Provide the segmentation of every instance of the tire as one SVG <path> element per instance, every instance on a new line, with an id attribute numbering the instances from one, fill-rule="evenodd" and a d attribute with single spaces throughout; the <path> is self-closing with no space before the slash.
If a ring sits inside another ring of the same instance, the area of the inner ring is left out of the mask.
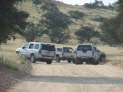
<path id="1" fill-rule="evenodd" d="M 47 63 L 48 64 L 52 64 L 52 60 L 47 60 L 46 64 Z"/>
<path id="2" fill-rule="evenodd" d="M 73 58 L 72 63 L 75 64 L 75 59 L 74 60 Z"/>
<path id="3" fill-rule="evenodd" d="M 101 56 L 99 60 L 100 62 L 100 64 L 105 64 L 106 63 L 106 59 L 105 56 Z"/>
<path id="4" fill-rule="evenodd" d="M 16 54 L 19 54 L 21 52 L 17 51 L 16 50 Z"/>
<path id="5" fill-rule="evenodd" d="M 94 58 L 91 58 L 90 61 L 90 63 L 95 65 L 99 64 L 99 60 L 96 61 Z"/>
<path id="6" fill-rule="evenodd" d="M 71 63 L 73 61 L 69 60 L 68 59 L 68 63 Z"/>
<path id="7" fill-rule="evenodd" d="M 106 59 L 105 56 L 101 56 L 100 59 L 101 62 L 105 62 Z"/>
<path id="8" fill-rule="evenodd" d="M 34 55 L 31 55 L 30 60 L 32 63 L 36 63 L 36 60 Z"/>
<path id="9" fill-rule="evenodd" d="M 77 58 L 77 60 L 76 58 L 74 63 L 77 64 L 82 64 L 82 61 L 81 60 Z"/>
<path id="10" fill-rule="evenodd" d="M 60 63 L 60 57 L 58 56 L 56 56 L 56 62 Z"/>

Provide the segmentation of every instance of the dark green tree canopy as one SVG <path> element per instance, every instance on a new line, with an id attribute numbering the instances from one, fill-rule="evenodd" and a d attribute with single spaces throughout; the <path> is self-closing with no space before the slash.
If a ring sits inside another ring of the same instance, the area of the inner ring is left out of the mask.
<path id="1" fill-rule="evenodd" d="M 45 33 L 46 33 L 42 26 L 43 25 L 37 24 L 35 24 L 31 23 L 27 25 L 25 29 L 24 31 L 23 29 L 22 35 L 26 40 L 28 42 L 34 41 L 39 37 L 40 37 Z"/>
<path id="2" fill-rule="evenodd" d="M 39 7 L 45 11 L 47 12 L 43 15 L 44 19 L 41 20 L 40 23 L 41 24 L 45 26 L 47 31 L 47 33 L 50 38 L 52 42 L 59 43 L 63 43 L 67 41 L 69 37 L 68 30 L 67 32 L 68 28 L 68 27 L 71 22 L 70 18 L 68 18 L 70 17 L 60 11 L 57 6 L 53 0 L 39 0 L 35 2 L 37 3 L 35 4 L 37 4 L 41 6 Z"/>
<path id="3" fill-rule="evenodd" d="M 77 36 L 79 41 L 82 42 L 90 42 L 91 40 L 91 38 L 96 37 L 100 36 L 99 35 L 99 32 L 95 31 L 93 27 L 85 26 L 83 27 L 82 27 L 75 33 Z"/>
<path id="4" fill-rule="evenodd" d="M 119 6 L 118 9 L 119 14 L 115 17 L 107 20 L 105 21 L 104 22 L 101 27 L 103 31 L 104 35 L 103 39 L 102 40 L 110 44 L 119 44 L 123 43 L 123 0 L 119 0 L 118 3 Z"/>
<path id="5" fill-rule="evenodd" d="M 0 43 L 5 42 L 6 42 L 7 39 L 11 37 L 11 35 L 15 33 L 16 32 L 21 33 L 20 29 L 26 28 L 25 27 L 26 23 L 27 25 L 26 21 L 25 21 L 28 16 L 28 14 L 22 11 L 18 11 L 14 6 L 16 4 L 18 4 L 16 3 L 23 0 L 1 0 L 0 3 Z"/>
<path id="6" fill-rule="evenodd" d="M 83 12 L 75 11 L 71 11 L 69 12 L 70 16 L 71 17 L 75 19 L 80 19 L 84 17 L 85 16 L 86 16 Z"/>

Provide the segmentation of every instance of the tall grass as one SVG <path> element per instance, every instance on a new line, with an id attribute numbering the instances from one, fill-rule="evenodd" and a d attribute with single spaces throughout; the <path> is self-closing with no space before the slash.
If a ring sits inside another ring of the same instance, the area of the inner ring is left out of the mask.
<path id="1" fill-rule="evenodd" d="M 17 40 L 15 41 L 10 41 L 6 44 L 2 44 L 0 48 L 0 64 L 12 69 L 22 71 L 28 73 L 30 73 L 32 68 L 31 64 L 24 56 L 18 55 L 15 53 L 16 48 L 21 46 L 24 42 L 23 40 Z"/>

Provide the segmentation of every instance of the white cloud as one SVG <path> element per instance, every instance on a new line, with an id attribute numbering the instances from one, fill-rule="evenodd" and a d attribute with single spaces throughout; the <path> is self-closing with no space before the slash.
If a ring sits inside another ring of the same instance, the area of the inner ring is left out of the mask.
<path id="1" fill-rule="evenodd" d="M 66 3 L 66 4 L 79 5 L 83 5 L 84 3 L 88 3 L 96 1 L 94 0 L 57 0 L 55 1 L 60 1 Z M 104 4 L 108 5 L 110 3 L 116 2 L 118 0 L 100 0 L 104 2 Z"/>

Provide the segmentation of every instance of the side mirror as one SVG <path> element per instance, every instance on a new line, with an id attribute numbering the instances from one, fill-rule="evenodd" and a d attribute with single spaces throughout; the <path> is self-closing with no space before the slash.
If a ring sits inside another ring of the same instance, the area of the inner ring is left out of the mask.
<path id="1" fill-rule="evenodd" d="M 25 49 L 25 47 L 22 47 L 22 49 Z"/>

